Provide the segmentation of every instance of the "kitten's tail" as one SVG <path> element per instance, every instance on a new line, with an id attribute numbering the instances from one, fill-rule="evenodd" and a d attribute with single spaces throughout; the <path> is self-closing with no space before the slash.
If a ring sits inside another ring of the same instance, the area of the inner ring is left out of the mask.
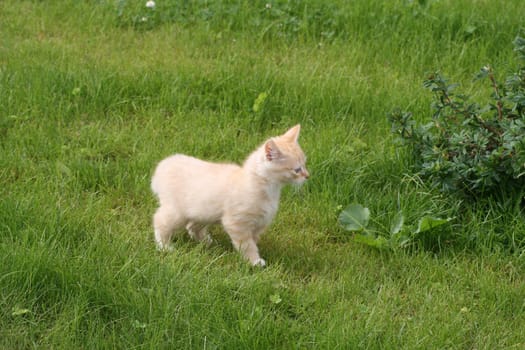
<path id="1" fill-rule="evenodd" d="M 154 171 L 151 181 L 151 189 L 154 194 L 158 197 L 161 192 L 162 182 L 162 178 L 166 176 L 163 175 L 166 173 L 165 167 L 166 169 L 167 160 L 170 158 L 166 158 L 166 159 L 161 160 L 157 165 Z"/>
<path id="2" fill-rule="evenodd" d="M 178 158 L 178 155 L 175 155 L 164 159 L 158 163 L 153 174 L 151 182 L 151 189 L 154 194 L 158 197 L 161 192 L 163 192 L 163 187 L 165 187 L 166 179 L 170 172 L 170 168 L 174 160 Z"/>
<path id="3" fill-rule="evenodd" d="M 159 181 L 158 177 L 154 176 L 156 175 L 154 174 L 151 181 L 151 189 L 154 195 L 155 195 L 158 199 L 160 191 L 159 185 Z"/>

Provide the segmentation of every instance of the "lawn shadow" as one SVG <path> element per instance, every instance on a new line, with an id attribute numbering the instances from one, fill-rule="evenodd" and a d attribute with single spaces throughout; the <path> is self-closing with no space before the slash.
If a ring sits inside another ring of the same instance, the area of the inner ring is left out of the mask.
<path id="1" fill-rule="evenodd" d="M 276 237 L 276 235 L 270 235 L 262 238 L 260 245 L 261 254 L 267 261 L 269 265 L 278 264 L 286 271 L 291 274 L 300 278 L 311 278 L 318 275 L 335 277 L 338 272 L 356 269 L 356 266 L 363 265 L 376 265 L 379 260 L 373 257 L 381 257 L 382 253 L 371 249 L 365 250 L 352 241 L 335 243 L 327 239 L 322 241 L 318 240 L 298 240 L 291 237 Z"/>

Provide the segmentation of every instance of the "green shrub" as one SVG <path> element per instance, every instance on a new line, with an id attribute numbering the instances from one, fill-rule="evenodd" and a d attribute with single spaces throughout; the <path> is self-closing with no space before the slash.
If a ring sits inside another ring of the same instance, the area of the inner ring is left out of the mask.
<path id="1" fill-rule="evenodd" d="M 434 93 L 432 121 L 420 125 L 415 121 L 411 113 L 397 109 L 389 115 L 393 131 L 412 150 L 418 172 L 434 186 L 445 192 L 458 191 L 470 197 L 478 198 L 482 196 L 505 193 L 518 194 L 521 201 L 525 185 L 525 37 L 518 35 L 514 42 L 515 50 L 518 54 L 522 64 L 513 74 L 509 75 L 503 84 L 496 80 L 492 67 L 488 66 L 483 67 L 477 77 L 479 79 L 488 78 L 492 90 L 491 99 L 484 107 L 470 101 L 469 97 L 455 92 L 456 84 L 450 84 L 438 73 L 431 73 L 423 85 Z"/>

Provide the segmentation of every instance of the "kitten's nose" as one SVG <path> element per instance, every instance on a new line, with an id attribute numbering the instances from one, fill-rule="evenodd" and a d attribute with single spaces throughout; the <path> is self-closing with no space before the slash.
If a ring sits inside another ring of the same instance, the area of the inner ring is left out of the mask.
<path id="1" fill-rule="evenodd" d="M 303 171 L 303 177 L 304 175 L 305 179 L 308 179 L 309 177 L 309 173 L 306 169 L 306 167 Z"/>

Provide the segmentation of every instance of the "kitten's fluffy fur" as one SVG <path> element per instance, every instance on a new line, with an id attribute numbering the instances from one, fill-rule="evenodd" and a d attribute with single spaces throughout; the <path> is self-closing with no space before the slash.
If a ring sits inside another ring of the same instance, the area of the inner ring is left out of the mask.
<path id="1" fill-rule="evenodd" d="M 209 224 L 221 223 L 230 237 L 235 248 L 254 265 L 265 266 L 265 262 L 259 255 L 257 244 L 262 233 L 271 222 L 276 213 L 282 186 L 287 183 L 303 183 L 309 175 L 305 165 L 305 156 L 298 143 L 300 125 L 296 125 L 284 134 L 267 140 L 246 159 L 243 165 L 211 163 L 181 154 L 177 154 L 160 161 L 153 176 L 151 186 L 153 191 L 158 197 L 160 205 L 153 217 L 153 223 L 156 241 L 160 249 L 168 249 L 173 231 L 185 227 L 190 235 L 197 240 L 211 241 L 206 229 Z"/>

